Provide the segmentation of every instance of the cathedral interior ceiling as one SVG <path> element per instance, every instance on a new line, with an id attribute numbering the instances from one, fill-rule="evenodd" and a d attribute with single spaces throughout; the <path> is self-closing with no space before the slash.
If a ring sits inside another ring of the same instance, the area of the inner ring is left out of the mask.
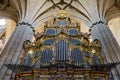
<path id="1" fill-rule="evenodd" d="M 48 19 L 54 15 L 52 14 L 54 14 L 60 10 L 64 10 L 70 14 L 72 18 L 83 21 L 83 22 L 87 23 L 87 25 L 91 26 L 91 24 L 96 22 L 99 21 L 108 21 L 115 16 L 116 16 L 120 15 L 119 9 L 120 1 L 120 0 L 88 0 L 90 1 L 86 0 L 0 0 L 0 16 L 1 16 L 5 17 L 10 18 L 16 21 L 16 23 L 19 23 L 25 21 L 28 23 L 34 25 L 32 26 L 37 26 Z"/>

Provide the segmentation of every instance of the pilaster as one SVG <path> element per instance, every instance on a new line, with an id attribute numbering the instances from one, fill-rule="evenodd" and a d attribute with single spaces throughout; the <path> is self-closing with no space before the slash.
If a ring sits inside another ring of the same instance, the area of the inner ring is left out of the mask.
<path id="1" fill-rule="evenodd" d="M 3 51 L 0 57 L 0 80 L 9 80 L 12 74 L 12 71 L 8 70 L 7 67 L 4 66 L 4 64 L 17 64 L 19 62 L 21 54 L 22 54 L 23 48 L 23 44 L 25 40 L 31 40 L 32 38 L 33 33 L 33 29 L 32 29 L 30 24 L 23 22 L 21 23 L 19 23 L 14 31 L 12 35 L 8 41 L 4 49 L 3 50 Z"/>
<path id="2" fill-rule="evenodd" d="M 104 58 L 105 63 L 109 63 L 116 62 L 120 61 L 120 48 L 118 43 L 110 30 L 108 26 L 105 22 L 101 21 L 94 23 L 91 28 L 91 32 L 93 40 L 96 39 L 100 40 L 101 42 L 102 47 L 102 51 L 103 53 L 102 54 Z M 118 67 L 116 67 L 116 69 L 115 67 L 113 71 L 112 69 L 113 76 L 114 74 L 114 79 L 117 80 L 119 80 L 120 78 L 120 72 Z"/>

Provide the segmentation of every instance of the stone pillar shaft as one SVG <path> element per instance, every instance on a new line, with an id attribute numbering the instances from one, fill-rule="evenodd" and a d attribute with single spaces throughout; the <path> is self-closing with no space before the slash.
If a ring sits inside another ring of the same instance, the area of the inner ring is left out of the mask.
<path id="1" fill-rule="evenodd" d="M 110 30 L 108 26 L 104 23 L 99 23 L 95 25 L 92 27 L 91 35 L 92 33 L 93 40 L 96 39 L 100 40 L 101 42 L 103 54 L 105 63 L 117 62 L 120 61 L 120 48 L 118 43 Z M 119 80 L 120 78 L 120 71 L 118 71 L 120 68 L 115 68 L 114 71 L 115 73 L 112 72 L 114 76 L 114 78 L 115 80 Z"/>
<path id="2" fill-rule="evenodd" d="M 3 51 L 0 57 L 0 80 L 9 80 L 12 75 L 12 71 L 8 70 L 6 66 L 3 65 L 5 64 L 15 64 L 19 63 L 20 57 L 22 53 L 23 49 L 23 44 L 25 40 L 31 40 L 32 38 L 33 32 L 31 27 L 27 24 L 19 24 L 14 31 L 12 35 L 8 41 L 4 49 L 3 50 Z"/>

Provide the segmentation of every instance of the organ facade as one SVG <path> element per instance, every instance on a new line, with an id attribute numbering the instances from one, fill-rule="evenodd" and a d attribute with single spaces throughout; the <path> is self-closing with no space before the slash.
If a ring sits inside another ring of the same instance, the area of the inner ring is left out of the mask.
<path id="1" fill-rule="evenodd" d="M 24 50 L 22 58 L 20 64 L 5 64 L 5 65 L 15 73 L 15 80 L 110 80 L 109 74 L 109 70 L 117 63 L 105 64 L 103 61 L 103 56 L 101 52 L 101 45 L 100 41 L 96 39 L 93 41 L 90 40 L 90 33 L 84 33 L 80 32 L 80 26 L 77 22 L 73 23 L 71 23 L 71 19 L 64 11 L 60 11 L 54 18 L 54 19 L 51 26 L 50 24 L 48 27 L 48 22 L 44 27 L 44 32 L 33 35 L 35 36 L 35 40 L 32 42 L 28 40 L 25 41 L 23 46 L 24 48 Z"/>

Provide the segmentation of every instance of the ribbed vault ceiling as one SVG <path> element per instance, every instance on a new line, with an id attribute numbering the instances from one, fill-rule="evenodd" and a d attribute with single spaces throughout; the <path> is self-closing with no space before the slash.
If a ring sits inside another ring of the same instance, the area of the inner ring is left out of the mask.
<path id="1" fill-rule="evenodd" d="M 14 20 L 18 23 L 19 22 L 29 22 L 27 23 L 34 25 L 32 26 L 37 26 L 43 22 L 47 20 L 52 18 L 54 14 L 55 14 L 60 10 L 64 10 L 70 14 L 72 19 L 73 17 L 74 19 L 83 21 L 85 23 L 90 26 L 91 24 L 96 22 L 99 21 L 108 21 L 112 18 L 120 15 L 120 1 L 118 0 L 0 0 L 0 15 L 1 17 L 5 17 L 10 18 Z"/>

